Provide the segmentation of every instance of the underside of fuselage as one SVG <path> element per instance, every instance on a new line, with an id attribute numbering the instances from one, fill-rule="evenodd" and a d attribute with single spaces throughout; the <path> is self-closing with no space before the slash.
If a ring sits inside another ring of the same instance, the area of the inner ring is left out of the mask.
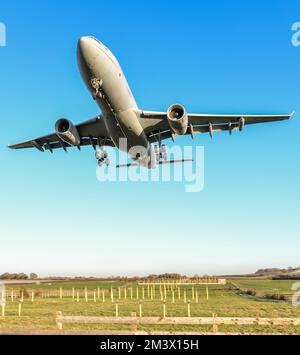
<path id="1" fill-rule="evenodd" d="M 78 64 L 81 75 L 88 89 L 101 110 L 103 114 L 103 118 L 107 129 L 113 142 L 117 148 L 130 154 L 131 158 L 144 164 L 145 166 L 145 152 L 147 152 L 147 159 L 149 155 L 149 143 L 137 116 L 138 108 L 136 102 L 129 87 L 128 83 L 118 62 L 114 55 L 100 42 L 92 37 L 83 37 L 79 40 L 78 47 Z"/>

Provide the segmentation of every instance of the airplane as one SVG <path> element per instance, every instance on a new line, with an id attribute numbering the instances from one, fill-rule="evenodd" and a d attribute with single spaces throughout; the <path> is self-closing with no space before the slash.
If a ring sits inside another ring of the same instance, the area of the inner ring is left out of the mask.
<path id="1" fill-rule="evenodd" d="M 82 146 L 92 146 L 96 153 L 99 166 L 111 164 L 104 146 L 115 147 L 127 153 L 134 163 L 117 167 L 131 166 L 133 165 L 153 169 L 158 165 L 182 162 L 186 160 L 168 160 L 166 147 L 162 142 L 170 138 L 175 142 L 175 137 L 189 135 L 194 139 L 197 133 L 209 133 L 212 139 L 214 132 L 227 131 L 231 134 L 235 130 L 243 131 L 246 125 L 260 123 L 285 120 L 290 119 L 294 113 L 285 115 L 201 114 L 191 114 L 186 111 L 185 107 L 180 104 L 174 104 L 165 112 L 148 111 L 139 109 L 120 65 L 116 58 L 106 46 L 94 37 L 84 36 L 79 39 L 77 49 L 77 60 L 82 79 L 102 112 L 97 117 L 76 125 L 66 118 L 59 119 L 55 125 L 55 132 L 51 134 L 25 142 L 8 146 L 12 149 L 35 148 L 42 152 L 62 149 L 66 151 L 71 147 L 76 147 L 80 150 Z M 96 151 L 98 145 L 100 150 Z"/>

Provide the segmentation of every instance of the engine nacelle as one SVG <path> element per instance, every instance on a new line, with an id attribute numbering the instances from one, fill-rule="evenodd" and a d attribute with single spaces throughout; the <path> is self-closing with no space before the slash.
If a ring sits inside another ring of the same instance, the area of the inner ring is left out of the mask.
<path id="1" fill-rule="evenodd" d="M 173 132 L 179 135 L 185 135 L 187 131 L 188 127 L 188 117 L 185 109 L 182 105 L 176 104 L 170 107 L 167 112 L 167 118 L 170 126 Z"/>
<path id="2" fill-rule="evenodd" d="M 72 146 L 80 146 L 80 136 L 77 129 L 72 123 L 72 122 L 67 119 L 64 119 L 64 118 L 57 121 L 55 127 L 56 134 L 58 135 L 61 140 L 68 144 Z"/>

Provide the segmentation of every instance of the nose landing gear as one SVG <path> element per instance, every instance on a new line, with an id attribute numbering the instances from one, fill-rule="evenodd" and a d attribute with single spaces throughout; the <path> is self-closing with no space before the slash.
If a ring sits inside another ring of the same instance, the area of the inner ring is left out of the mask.
<path id="1" fill-rule="evenodd" d="M 110 166 L 110 160 L 108 158 L 108 154 L 104 149 L 100 149 L 102 150 L 96 152 L 95 156 L 98 161 L 98 166 L 101 167 L 104 165 L 108 166 L 106 167 Z"/>
<path id="2" fill-rule="evenodd" d="M 91 81 L 92 88 L 94 89 L 93 94 L 93 98 L 95 101 L 98 97 L 101 98 L 103 97 L 103 94 L 101 89 L 103 84 L 103 81 L 99 79 L 95 78 L 94 77 Z"/>

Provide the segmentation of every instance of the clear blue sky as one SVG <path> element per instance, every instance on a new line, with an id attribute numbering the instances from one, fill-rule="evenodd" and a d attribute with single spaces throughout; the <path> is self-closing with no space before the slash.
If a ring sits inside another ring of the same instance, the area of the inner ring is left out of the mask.
<path id="1" fill-rule="evenodd" d="M 0 272 L 37 272 L 42 275 L 128 275 L 167 272 L 177 272 L 190 274 L 251 272 L 261 267 L 300 266 L 299 212 L 300 178 L 299 157 L 300 99 L 300 49 L 291 45 L 291 25 L 300 19 L 300 1 L 174 1 L 75 0 L 71 2 L 54 0 L 36 1 L 6 0 L 1 3 L 0 20 L 7 26 L 7 47 L 0 48 L 0 147 L 1 175 Z M 76 62 L 76 47 L 78 38 L 83 35 L 94 35 L 110 47 L 120 61 L 139 106 L 144 109 L 165 110 L 171 103 L 182 102 L 190 112 L 217 113 L 296 113 L 293 121 L 247 127 L 245 132 L 231 136 L 225 133 L 217 134 L 212 142 L 207 135 L 199 135 L 194 142 L 187 138 L 178 139 L 181 144 L 205 145 L 205 190 L 198 194 L 187 194 L 179 183 L 154 183 L 100 184 L 95 177 L 94 152 L 89 147 L 82 151 L 56 152 L 53 156 L 35 151 L 9 151 L 6 145 L 52 132 L 56 119 L 68 116 L 75 124 L 98 114 L 98 109 L 81 81 Z"/>

